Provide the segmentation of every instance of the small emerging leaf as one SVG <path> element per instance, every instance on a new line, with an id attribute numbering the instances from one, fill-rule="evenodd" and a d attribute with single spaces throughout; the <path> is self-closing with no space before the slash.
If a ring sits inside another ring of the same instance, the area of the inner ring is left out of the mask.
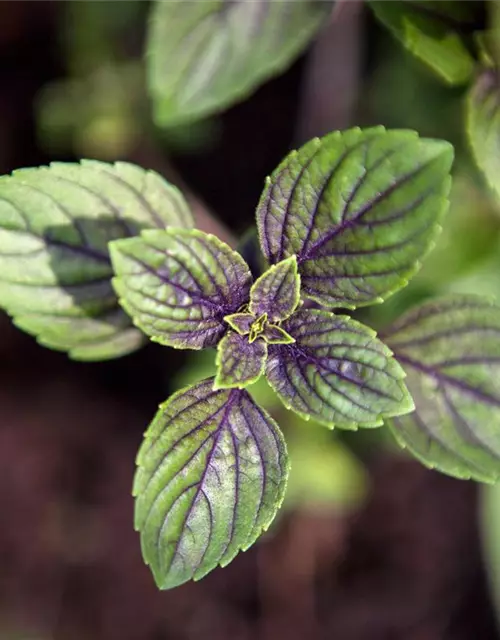
<path id="1" fill-rule="evenodd" d="M 497 481 L 500 474 L 500 306 L 480 297 L 455 295 L 425 303 L 403 316 L 387 333 L 385 338 L 407 373 L 407 383 L 417 408 L 413 414 L 390 420 L 389 425 L 399 444 L 408 449 L 427 466 L 460 478 L 471 478 L 482 481 Z"/>
<path id="2" fill-rule="evenodd" d="M 269 344 L 291 344 L 295 342 L 295 339 L 286 332 L 282 327 L 272 324 L 268 324 L 265 328 L 262 336 L 265 341 Z"/>
<path id="3" fill-rule="evenodd" d="M 405 47 L 409 51 L 430 68 L 445 82 L 450 85 L 465 84 L 473 74 L 474 60 L 465 43 L 462 32 L 470 31 L 475 17 L 468 12 L 467 3 L 459 1 L 447 2 L 440 0 L 423 1 L 411 0 L 370 0 L 369 4 L 377 17 Z"/>
<path id="4" fill-rule="evenodd" d="M 153 6 L 148 37 L 148 76 L 157 122 L 161 125 L 175 125 L 212 114 L 245 97 L 263 82 L 287 68 L 309 42 L 330 13 L 332 4 L 328 1 L 295 0 L 291 2 L 276 2 L 272 0 L 247 1 L 217 0 L 192 1 L 188 0 L 157 0 Z"/>
<path id="5" fill-rule="evenodd" d="M 379 302 L 407 284 L 408 279 L 416 272 L 424 255 L 428 252 L 439 229 L 439 221 L 447 208 L 453 150 L 449 143 L 438 140 L 419 139 L 416 133 L 409 131 L 386 131 L 382 126 L 364 130 L 357 128 L 342 132 L 334 132 L 321 139 L 313 139 L 299 150 L 291 152 L 268 179 L 257 210 L 257 218 L 262 249 L 269 262 L 276 264 L 295 253 L 301 278 L 301 293 L 327 307 L 337 306 L 350 308 Z"/>
<path id="6" fill-rule="evenodd" d="M 266 313 L 270 322 L 285 320 L 296 310 L 300 300 L 300 277 L 298 273 L 296 256 L 292 256 L 272 266 L 256 280 L 251 289 L 249 311 L 257 316 Z"/>
<path id="7" fill-rule="evenodd" d="M 413 409 L 413 404 L 403 381 L 405 374 L 388 349 L 369 328 L 345 316 L 337 316 L 330 312 L 317 310 L 300 310 L 283 323 L 283 327 L 296 341 L 294 345 L 270 346 L 266 371 L 267 380 L 285 405 L 306 419 L 312 418 L 328 426 L 355 430 L 358 426 L 373 427 L 381 425 L 385 417 L 407 413 Z"/>
<path id="8" fill-rule="evenodd" d="M 110 245 L 113 264 L 117 277 L 113 282 L 121 303 L 133 319 L 135 324 L 154 340 L 162 344 L 178 348 L 198 349 L 216 345 L 227 328 L 223 317 L 234 312 L 248 299 L 251 283 L 251 276 L 247 266 L 239 254 L 217 238 L 199 231 L 172 228 L 165 231 L 144 231 L 140 237 L 114 242 Z"/>
<path id="9" fill-rule="evenodd" d="M 224 317 L 224 321 L 227 322 L 232 329 L 241 335 L 247 335 L 250 333 L 252 324 L 255 320 L 255 316 L 250 313 L 244 313 L 240 312 L 240 313 L 231 314 Z"/>
<path id="10" fill-rule="evenodd" d="M 216 364 L 218 372 L 215 381 L 214 388 L 218 389 L 231 388 L 243 388 L 257 381 L 264 371 L 267 355 L 267 345 L 265 341 L 260 339 L 250 343 L 247 337 L 231 331 L 218 344 Z"/>
<path id="11" fill-rule="evenodd" d="M 159 589 L 169 589 L 192 579 L 199 580 L 218 565 L 225 566 L 242 550 L 247 550 L 271 523 L 283 499 L 289 468 L 285 443 L 279 428 L 272 418 L 255 404 L 245 390 L 213 390 L 213 379 L 209 379 L 174 394 L 160 409 L 147 431 L 137 459 L 138 468 L 134 484 L 136 529 L 140 531 L 144 560 L 151 568 Z"/>
<path id="12" fill-rule="evenodd" d="M 48 167 L 24 169 L 0 178 L 0 304 L 13 318 L 16 325 L 35 336 L 40 343 L 51 348 L 68 352 L 71 357 L 82 360 L 99 360 L 121 356 L 140 347 L 145 339 L 120 307 L 111 283 L 113 273 L 108 248 L 108 241 L 138 235 L 143 228 L 174 226 L 192 226 L 191 214 L 180 192 L 155 173 L 127 163 L 108 164 L 85 160 L 78 164 L 53 163 Z"/>
<path id="13" fill-rule="evenodd" d="M 500 196 L 500 83 L 498 71 L 494 69 L 489 69 L 482 72 L 476 79 L 469 94 L 466 105 L 467 113 L 467 126 L 469 141 L 476 161 L 479 167 L 483 172 L 490 186 L 499 198 Z"/>

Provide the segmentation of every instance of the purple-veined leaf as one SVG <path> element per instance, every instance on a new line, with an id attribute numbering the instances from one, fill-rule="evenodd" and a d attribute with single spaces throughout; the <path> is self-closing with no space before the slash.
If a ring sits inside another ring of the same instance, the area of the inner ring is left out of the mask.
<path id="1" fill-rule="evenodd" d="M 467 83 L 473 73 L 475 61 L 467 46 L 464 36 L 473 31 L 476 25 L 476 18 L 473 7 L 475 3 L 439 0 L 409 0 L 388 2 L 384 0 L 371 0 L 367 3 L 372 9 L 377 17 L 403 45 L 408 51 L 434 71 L 441 80 L 450 85 L 458 85 Z"/>
<path id="2" fill-rule="evenodd" d="M 217 371 L 214 388 L 218 389 L 231 388 L 243 388 L 257 381 L 264 372 L 267 355 L 267 343 L 261 338 L 250 343 L 247 337 L 238 333 L 229 331 L 218 344 L 216 361 Z"/>
<path id="3" fill-rule="evenodd" d="M 487 69 L 478 75 L 471 89 L 466 103 L 467 127 L 469 142 L 477 164 L 486 177 L 488 183 L 498 197 L 500 197 L 500 82 L 498 69 Z"/>
<path id="4" fill-rule="evenodd" d="M 165 227 L 169 225 L 192 227 L 192 217 L 187 205 L 179 191 L 155 173 L 127 163 L 110 164 L 84 160 L 77 164 L 54 163 L 47 167 L 22 169 L 0 179 L 0 304 L 13 318 L 15 324 L 36 337 L 39 343 L 50 348 L 68 352 L 71 357 L 80 360 L 99 360 L 121 356 L 140 347 L 145 342 L 143 334 L 134 327 L 126 313 L 121 309 L 111 283 L 113 273 L 108 247 L 108 241 L 138 235 L 143 228 Z"/>
<path id="5" fill-rule="evenodd" d="M 321 139 L 313 139 L 297 151 L 292 151 L 267 180 L 257 211 L 257 220 L 261 245 L 266 258 L 274 264 L 296 253 L 301 281 L 301 294 L 325 306 L 353 308 L 381 301 L 407 284 L 408 279 L 417 271 L 420 261 L 430 248 L 439 229 L 439 222 L 447 207 L 453 149 L 449 143 L 439 140 L 419 139 L 415 132 L 399 130 L 386 131 L 382 126 L 364 130 L 356 128 L 342 132 L 334 132 Z"/>
<path id="6" fill-rule="evenodd" d="M 385 417 L 403 414 L 412 410 L 413 404 L 403 381 L 406 373 L 392 356 L 389 348 L 379 340 L 371 329 L 345 316 L 339 316 L 327 311 L 307 309 L 298 311 L 283 323 L 283 327 L 296 341 L 290 345 L 270 345 L 266 370 L 267 379 L 286 407 L 307 419 L 311 418 L 330 427 L 349 429 L 380 426 Z"/>
<path id="7" fill-rule="evenodd" d="M 291 2 L 232 0 L 205 0 L 201 2 L 190 0 L 158 0 L 153 4 L 147 43 L 148 56 L 147 60 L 149 87 L 153 102 L 156 121 L 159 125 L 171 126 L 197 119 L 219 111 L 250 94 L 262 83 L 282 71 L 292 63 L 328 18 L 333 4 L 329 1 L 295 0 Z"/>
<path id="8" fill-rule="evenodd" d="M 407 384 L 414 399 L 416 410 L 410 415 L 391 419 L 388 423 L 399 444 L 409 450 L 426 465 L 453 476 L 492 482 L 500 478 L 500 306 L 478 296 L 453 295 L 430 301 L 408 312 L 387 331 L 384 338 L 407 373 Z"/>
<path id="9" fill-rule="evenodd" d="M 255 320 L 255 316 L 253 314 L 244 312 L 240 312 L 225 316 L 224 319 L 234 331 L 241 335 L 248 335 Z"/>
<path id="10" fill-rule="evenodd" d="M 192 579 L 199 580 L 218 565 L 225 566 L 242 550 L 247 550 L 271 523 L 283 499 L 289 468 L 285 442 L 277 424 L 268 414 L 256 405 L 245 390 L 213 390 L 214 379 L 210 378 L 173 395 L 159 410 L 147 431 L 137 459 L 138 468 L 134 482 L 135 510 L 135 527 L 140 532 L 144 560 L 150 566 L 159 589 L 168 589 Z"/>
<path id="11" fill-rule="evenodd" d="M 296 310 L 300 301 L 300 277 L 298 273 L 296 256 L 292 256 L 272 266 L 256 280 L 251 289 L 249 311 L 258 317 L 266 313 L 271 323 L 286 319 Z"/>
<path id="12" fill-rule="evenodd" d="M 152 340 L 168 346 L 194 349 L 215 346 L 228 328 L 223 317 L 235 312 L 248 299 L 251 283 L 251 275 L 246 264 L 239 254 L 214 236 L 199 231 L 172 228 L 164 231 L 144 231 L 140 237 L 111 243 L 110 247 L 114 270 L 117 276 L 113 281 L 122 305 L 132 317 L 135 324 L 147 334 Z"/>

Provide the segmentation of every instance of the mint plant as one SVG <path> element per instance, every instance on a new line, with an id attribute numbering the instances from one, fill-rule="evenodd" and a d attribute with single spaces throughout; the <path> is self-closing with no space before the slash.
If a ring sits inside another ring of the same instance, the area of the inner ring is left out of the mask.
<path id="1" fill-rule="evenodd" d="M 134 488 L 136 528 L 140 531 L 143 554 L 160 588 L 170 588 L 227 564 L 269 527 L 284 497 L 289 467 L 285 439 L 274 419 L 251 398 L 251 385 L 263 376 L 287 409 L 332 428 L 379 427 L 386 421 L 400 443 L 428 464 L 455 475 L 490 481 L 498 477 L 497 439 L 486 419 L 497 405 L 497 383 L 489 377 L 490 353 L 495 353 L 499 308 L 481 301 L 454 299 L 425 306 L 387 332 L 385 345 L 370 328 L 333 309 L 353 309 L 381 302 L 406 285 L 431 247 L 448 204 L 453 149 L 448 142 L 419 138 L 415 132 L 378 127 L 334 132 L 290 153 L 267 180 L 255 214 L 265 269 L 254 278 L 242 255 L 214 236 L 193 228 L 191 213 L 179 191 L 156 174 L 125 163 L 108 164 L 88 161 L 21 170 L 0 179 L 0 301 L 19 327 L 35 335 L 41 344 L 68 352 L 74 359 L 95 360 L 121 356 L 141 346 L 144 337 L 176 349 L 216 348 L 216 375 L 178 391 L 159 408 L 139 450 Z M 448 411 L 446 422 L 433 421 L 434 412 Z M 478 417 L 464 430 L 473 410 Z"/>

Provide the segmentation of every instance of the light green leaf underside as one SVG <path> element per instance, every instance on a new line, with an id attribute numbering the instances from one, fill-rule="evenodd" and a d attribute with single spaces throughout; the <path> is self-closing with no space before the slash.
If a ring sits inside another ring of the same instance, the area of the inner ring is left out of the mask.
<path id="1" fill-rule="evenodd" d="M 158 586 L 163 589 L 172 588 L 191 579 L 199 580 L 218 565 L 225 566 L 242 550 L 247 550 L 271 523 L 283 499 L 288 473 L 288 463 L 285 442 L 274 420 L 254 403 L 245 390 L 213 390 L 213 377 L 176 393 L 161 407 L 147 431 L 137 459 L 138 468 L 134 484 L 136 529 L 140 531 L 144 560 L 151 568 Z"/>
<path id="2" fill-rule="evenodd" d="M 24 169 L 0 178 L 0 304 L 13 318 L 16 325 L 34 336 L 45 346 L 68 352 L 71 357 L 84 360 L 98 360 L 120 356 L 136 349 L 143 343 L 143 337 L 120 308 L 111 284 L 112 271 L 108 248 L 108 241 L 138 234 L 143 229 L 170 225 L 192 227 L 191 213 L 179 191 L 155 173 L 127 163 L 108 164 L 85 160 L 78 164 L 53 163 L 48 167 Z"/>
<path id="3" fill-rule="evenodd" d="M 146 230 L 138 237 L 111 243 L 110 248 L 114 269 L 117 277 L 112 280 L 122 305 L 132 317 L 135 324 L 156 342 L 176 348 L 199 349 L 216 345 L 227 329 L 223 316 L 233 313 L 247 301 L 251 284 L 251 275 L 247 265 L 238 253 L 214 236 L 197 230 L 173 228 L 166 230 Z"/>
<path id="4" fill-rule="evenodd" d="M 263 339 L 259 339 L 249 344 L 248 337 L 235 332 L 229 331 L 218 344 L 216 361 L 217 371 L 214 387 L 218 389 L 229 388 L 243 388 L 257 381 L 263 373 L 267 357 L 267 344 Z"/>
<path id="5" fill-rule="evenodd" d="M 439 223 L 447 208 L 454 148 L 443 140 L 420 139 L 414 131 L 386 130 L 382 126 L 362 130 L 358 128 L 336 132 L 312 140 L 288 155 L 268 179 L 257 209 L 257 218 L 261 247 L 266 258 L 273 264 L 296 254 L 301 282 L 301 295 L 315 300 L 325 307 L 353 308 L 380 302 L 404 286 L 420 266 L 420 262 L 432 246 L 440 227 Z"/>
<path id="6" fill-rule="evenodd" d="M 460 32 L 461 23 L 471 22 L 471 16 L 467 14 L 466 2 L 445 2 L 441 0 L 428 2 L 418 2 L 411 0 L 397 0 L 393 1 L 379 0 L 371 0 L 369 4 L 377 17 L 403 45 L 407 50 L 436 73 L 443 81 L 450 85 L 465 84 L 471 77 L 474 67 L 474 60 L 467 48 Z"/>
<path id="7" fill-rule="evenodd" d="M 326 1 L 295 0 L 290 2 L 231 0 L 175 0 L 166 2 L 160 0 L 153 5 L 147 43 L 147 56 L 149 88 L 152 95 L 156 120 L 159 125 L 172 125 L 206 116 L 221 110 L 249 94 L 267 79 L 283 71 L 297 57 L 328 17 L 333 3 Z"/>
<path id="8" fill-rule="evenodd" d="M 426 465 L 453 476 L 492 482 L 500 478 L 500 306 L 478 296 L 464 296 L 456 295 L 430 301 L 404 315 L 387 333 L 384 338 L 407 373 L 406 381 L 417 410 L 410 415 L 391 419 L 388 423 L 399 444 L 408 449 Z"/>
<path id="9" fill-rule="evenodd" d="M 478 75 L 469 93 L 466 104 L 467 131 L 470 145 L 477 164 L 486 177 L 488 183 L 498 197 L 500 197 L 500 84 L 497 70 L 489 69 Z"/>

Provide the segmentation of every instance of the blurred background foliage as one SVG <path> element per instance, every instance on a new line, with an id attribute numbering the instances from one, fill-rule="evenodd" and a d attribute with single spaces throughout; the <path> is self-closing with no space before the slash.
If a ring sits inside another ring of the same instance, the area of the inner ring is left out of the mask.
<path id="1" fill-rule="evenodd" d="M 384 429 L 345 433 L 329 432 L 278 407 L 264 380 L 251 387 L 258 400 L 273 413 L 285 431 L 293 465 L 285 510 L 267 538 L 224 570 L 170 593 L 157 593 L 140 557 L 138 538 L 132 530 L 130 490 L 135 452 L 153 407 L 174 390 L 213 372 L 213 353 L 179 354 L 153 345 L 121 361 L 95 365 L 72 364 L 62 355 L 44 350 L 1 318 L 1 339 L 0 504 L 4 516 L 0 541 L 0 637 L 9 640 L 158 640 L 335 637 L 345 640 L 466 640 L 498 638 L 481 555 L 476 521 L 477 487 L 427 470 L 398 451 Z M 451 208 L 436 246 L 408 287 L 382 305 L 357 312 L 359 319 L 379 329 L 421 299 L 450 291 L 500 296 L 500 205 L 487 188 L 469 153 L 463 122 L 465 88 L 447 88 L 396 42 L 358 1 L 336 17 L 315 46 L 280 77 L 265 84 L 249 100 L 205 121 L 164 131 L 154 127 L 145 87 L 142 55 L 149 4 L 143 0 L 56 3 L 4 1 L 0 3 L 0 164 L 3 174 L 21 166 L 86 157 L 111 161 L 125 158 L 183 180 L 237 236 L 249 228 L 265 177 L 291 148 L 302 143 L 305 131 L 320 135 L 329 129 L 376 124 L 415 129 L 422 135 L 449 139 L 457 149 Z M 320 86 L 310 81 L 316 67 L 326 62 L 328 73 Z M 337 47 L 351 46 L 352 65 Z M 316 119 L 320 104 L 326 117 Z"/>

